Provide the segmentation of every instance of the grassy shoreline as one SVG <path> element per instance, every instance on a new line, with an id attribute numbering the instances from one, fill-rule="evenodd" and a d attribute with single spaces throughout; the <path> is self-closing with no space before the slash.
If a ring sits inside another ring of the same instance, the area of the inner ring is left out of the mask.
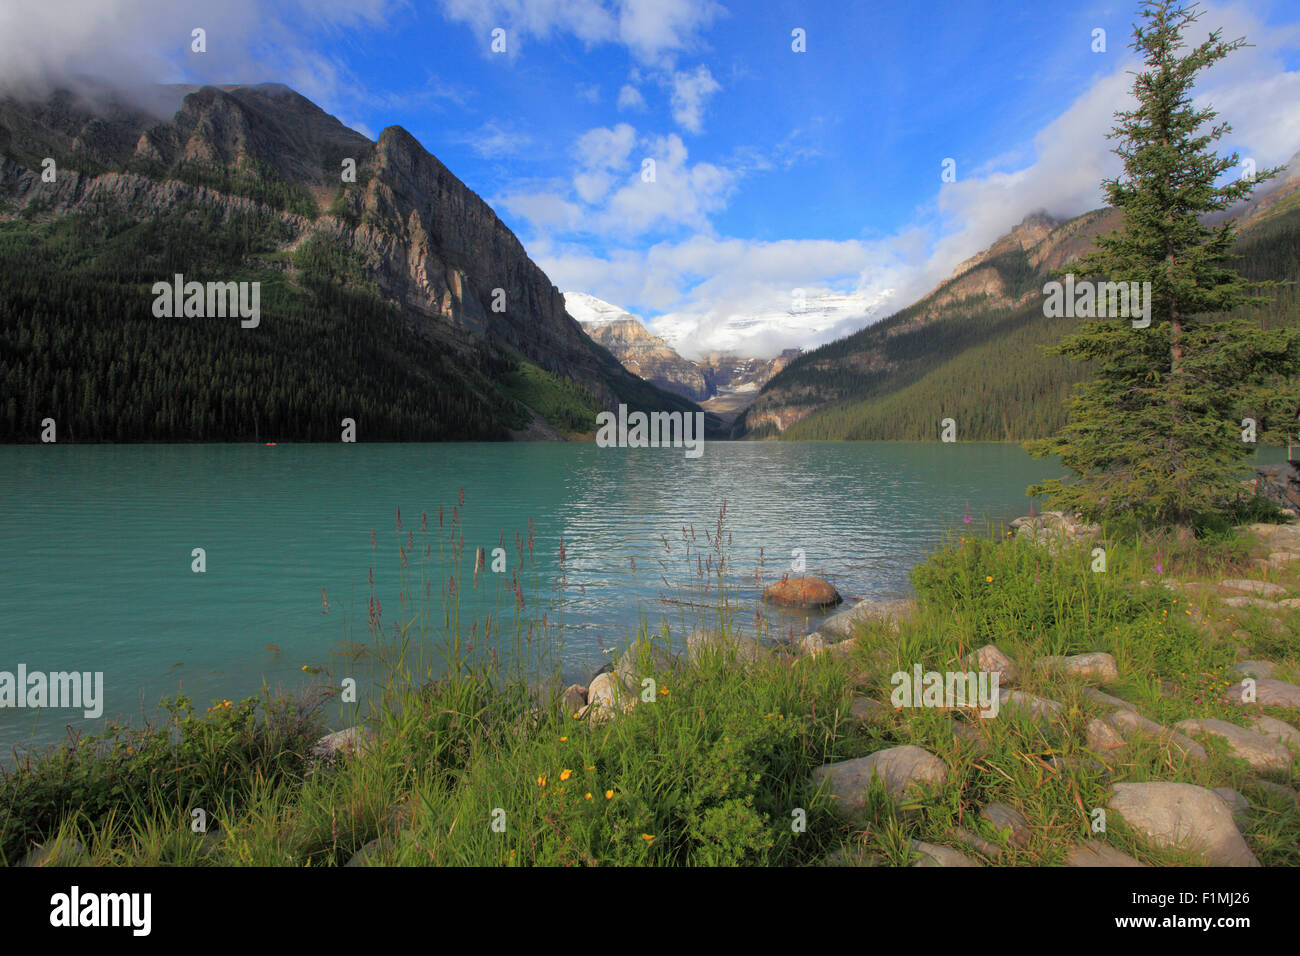
<path id="1" fill-rule="evenodd" d="M 1280 679 L 1300 681 L 1300 618 L 1225 605 L 1211 582 L 1252 576 L 1300 595 L 1300 563 L 1259 567 L 1260 538 L 1225 529 L 1188 544 L 1106 529 L 1106 571 L 1095 572 L 1091 541 L 1051 550 L 999 529 L 948 541 L 912 571 L 917 611 L 902 622 L 866 621 L 851 640 L 812 657 L 778 645 L 755 656 L 724 651 L 653 672 L 654 694 L 608 719 L 576 719 L 557 693 L 539 699 L 534 688 L 546 665 L 506 672 L 489 643 L 456 648 L 448 677 L 427 682 L 423 662 L 395 675 L 352 746 L 319 756 L 320 700 L 262 698 L 219 703 L 204 713 L 184 698 L 171 700 L 166 727 L 111 730 L 108 736 L 54 749 L 0 776 L 0 861 L 13 866 L 40 844 L 33 862 L 87 865 L 684 865 L 909 865 L 919 860 L 916 841 L 957 850 L 980 863 L 1059 865 L 1090 838 L 1155 866 L 1196 863 L 1194 853 L 1152 845 L 1110 813 L 1106 834 L 1092 833 L 1093 809 L 1106 806 L 1111 783 L 1157 780 L 1236 789 L 1252 803 L 1239 826 L 1263 865 L 1300 866 L 1300 806 L 1284 792 L 1300 779 L 1300 762 L 1262 775 L 1231 756 L 1214 738 L 1201 737 L 1209 759 L 1196 761 L 1158 737 L 1134 738 L 1104 760 L 1086 746 L 1087 727 L 1114 709 L 1089 695 L 1087 682 L 1033 664 L 1044 656 L 1100 651 L 1114 655 L 1121 676 L 1101 689 L 1163 726 L 1194 717 L 1246 724 L 1258 714 L 1298 724 L 1294 710 L 1229 705 L 1219 699 L 1240 659 L 1270 659 Z M 889 705 L 891 673 L 964 668 L 967 655 L 991 642 L 1009 656 L 1021 673 L 1013 688 L 1063 705 L 1059 718 L 1042 720 L 1006 707 L 994 720 L 934 708 L 896 709 Z M 847 818 L 811 775 L 824 765 L 910 744 L 943 760 L 947 780 L 897 799 L 873 784 L 859 813 Z M 694 582 L 716 611 L 702 626 L 735 635 L 721 574 Z M 1012 806 L 1027 818 L 1028 838 L 1018 842 L 979 815 L 990 802 Z M 687 635 L 643 630 L 638 640 L 679 655 Z M 725 562 L 722 524 L 710 540 L 717 567 Z M 419 643 L 403 630 L 399 661 Z M 960 834 L 975 834 L 988 852 L 975 852 Z M 513 637 L 539 641 L 543 636 L 515 627 Z"/>

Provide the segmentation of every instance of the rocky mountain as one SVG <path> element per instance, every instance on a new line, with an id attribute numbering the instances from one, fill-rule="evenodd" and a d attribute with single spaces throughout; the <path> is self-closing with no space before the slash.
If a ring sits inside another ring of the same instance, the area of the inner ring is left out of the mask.
<path id="1" fill-rule="evenodd" d="M 790 349 L 773 359 L 740 358 L 730 353 L 707 353 L 695 361 L 683 358 L 667 342 L 650 332 L 640 318 L 615 305 L 585 293 L 567 291 L 564 295 L 569 313 L 577 319 L 588 336 L 611 352 L 628 371 L 661 388 L 701 403 L 703 408 L 728 422 L 742 411 L 770 378 L 799 354 L 799 349 Z"/>
<path id="2" fill-rule="evenodd" d="M 963 439 L 1018 440 L 1048 433 L 1063 423 L 1065 392 L 1084 372 L 1057 356 L 1045 355 L 1040 347 L 1055 343 L 1078 322 L 1071 318 L 1049 319 L 1042 314 L 1042 285 L 1058 270 L 1093 248 L 1095 238 L 1120 226 L 1119 213 L 1107 207 L 1061 223 L 1041 212 L 1032 214 L 987 249 L 957 266 L 950 277 L 919 301 L 877 324 L 799 356 L 770 380 L 736 422 L 733 434 L 754 438 L 782 436 L 794 439 L 935 439 L 941 418 L 953 416 Z M 1300 153 L 1282 176 L 1230 213 L 1237 217 L 1240 234 L 1234 267 L 1255 281 L 1300 279 Z M 1300 303 L 1292 286 L 1278 290 L 1268 320 L 1300 323 Z"/>
<path id="3" fill-rule="evenodd" d="M 389 127 L 372 143 L 285 86 L 165 87 L 155 99 L 179 101 L 175 114 L 164 118 L 107 94 L 95 103 L 64 92 L 37 103 L 0 98 L 0 218 L 35 242 L 48 242 L 71 222 L 89 242 L 109 219 L 176 232 L 185 245 L 221 237 L 223 248 L 185 262 L 149 241 L 148 228 L 129 237 L 146 265 L 132 280 L 171 279 L 170 271 L 256 272 L 283 284 L 286 296 L 317 295 L 300 280 L 311 277 L 369 298 L 396 324 L 381 319 L 381 341 L 357 342 L 331 358 L 343 371 L 358 349 L 365 359 L 352 384 L 366 394 L 400 392 L 418 420 L 420 390 L 459 389 L 481 419 L 478 437 L 503 437 L 512 429 L 536 428 L 543 406 L 559 412 L 561 432 L 594 429 L 594 411 L 624 402 L 635 408 L 693 411 L 697 406 L 640 381 L 589 339 L 566 311 L 563 297 L 491 208 L 401 127 Z M 286 326 L 267 315 L 261 336 L 244 335 L 240 351 L 277 350 Z M 337 336 L 343 316 L 316 315 L 317 333 Z M 295 438 L 317 433 L 300 414 L 288 430 Z M 168 352 L 179 344 L 153 329 L 150 346 Z M 63 281 L 77 283 L 89 276 L 83 261 Z M 185 409 L 206 421 L 212 408 Z M 5 321 L 12 324 L 26 321 L 21 311 Z M 170 367 L 181 360 L 154 355 Z M 200 220 L 208 234 L 191 234 Z M 73 325 L 85 316 L 62 316 Z M 593 424 L 579 429 L 589 411 Z"/>
<path id="4" fill-rule="evenodd" d="M 768 381 L 802 353 L 799 348 L 784 350 L 780 355 L 770 359 L 742 358 L 730 353 L 708 353 L 700 357 L 698 364 L 705 375 L 711 394 L 701 406 L 717 414 L 723 421 L 732 421 L 747 408 Z"/>
<path id="5" fill-rule="evenodd" d="M 648 331 L 640 319 L 614 305 L 584 293 L 566 292 L 564 296 L 568 313 L 577 319 L 588 336 L 594 341 L 609 350 L 629 372 L 659 387 L 697 402 L 710 398 L 714 393 L 705 374 L 698 365 L 683 358 L 664 341 Z"/>

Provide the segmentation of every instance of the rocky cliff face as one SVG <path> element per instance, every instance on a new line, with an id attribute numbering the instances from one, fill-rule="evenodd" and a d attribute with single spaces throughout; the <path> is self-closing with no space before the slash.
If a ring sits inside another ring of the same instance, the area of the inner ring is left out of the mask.
<path id="1" fill-rule="evenodd" d="M 91 104 L 62 93 L 36 104 L 0 99 L 0 216 L 33 207 L 61 216 L 109 199 L 140 217 L 184 203 L 219 209 L 228 216 L 257 204 L 270 207 L 291 236 L 288 252 L 316 236 L 362 261 L 367 277 L 385 298 L 402 305 L 421 332 L 455 350 L 471 342 L 497 344 L 513 350 L 551 371 L 571 378 L 611 406 L 627 391 L 647 392 L 603 350 L 595 347 L 565 310 L 563 297 L 489 206 L 401 127 L 389 127 L 374 144 L 284 86 L 168 88 L 181 105 L 168 120 L 111 99 Z M 57 159 L 61 172 L 54 183 L 41 181 L 41 160 L 48 155 Z M 344 160 L 355 161 L 355 181 L 343 182 Z"/>

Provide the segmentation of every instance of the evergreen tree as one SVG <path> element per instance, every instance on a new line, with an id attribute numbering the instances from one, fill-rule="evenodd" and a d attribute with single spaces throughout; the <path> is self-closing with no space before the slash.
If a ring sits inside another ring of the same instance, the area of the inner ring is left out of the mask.
<path id="1" fill-rule="evenodd" d="M 1247 281 L 1226 265 L 1235 233 L 1232 220 L 1211 227 L 1204 217 L 1250 195 L 1255 185 L 1279 172 L 1273 169 L 1218 185 L 1222 176 L 1239 165 L 1239 156 L 1218 157 L 1211 146 L 1231 128 L 1215 121 L 1215 111 L 1193 107 L 1192 90 L 1196 74 L 1243 46 L 1244 39 L 1225 42 L 1219 30 L 1188 50 L 1182 33 L 1200 17 L 1196 4 L 1185 8 L 1172 0 L 1143 3 L 1133 45 L 1147 66 L 1135 78 L 1136 109 L 1119 112 L 1111 138 L 1118 139 L 1124 174 L 1102 184 L 1109 202 L 1125 215 L 1121 229 L 1098 240 L 1096 249 L 1072 269 L 1084 277 L 1150 284 L 1150 327 L 1140 328 L 1127 318 L 1090 321 L 1052 350 L 1074 360 L 1094 363 L 1095 377 L 1077 387 L 1070 398 L 1068 422 L 1057 436 L 1025 445 L 1037 457 L 1056 453 L 1073 474 L 1029 488 L 1028 493 L 1091 516 L 1133 515 L 1146 522 L 1173 524 L 1185 532 L 1195 515 L 1224 509 L 1234 497 L 1248 457 L 1258 445 L 1243 441 L 1243 417 L 1275 415 L 1280 405 L 1296 406 L 1296 395 L 1279 404 L 1277 394 L 1300 364 L 1300 337 L 1290 330 L 1267 330 L 1221 315 L 1243 304 L 1260 301 L 1246 294 Z M 1264 422 L 1260 435 L 1277 435 L 1277 424 Z"/>

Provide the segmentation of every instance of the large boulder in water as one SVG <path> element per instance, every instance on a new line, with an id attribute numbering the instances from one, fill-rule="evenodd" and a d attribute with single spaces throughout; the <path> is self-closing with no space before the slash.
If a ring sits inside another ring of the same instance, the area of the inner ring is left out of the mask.
<path id="1" fill-rule="evenodd" d="M 843 599 L 834 587 L 822 578 L 810 577 L 784 578 L 767 587 L 762 595 L 764 601 L 789 607 L 804 608 L 819 608 L 839 605 Z"/>

